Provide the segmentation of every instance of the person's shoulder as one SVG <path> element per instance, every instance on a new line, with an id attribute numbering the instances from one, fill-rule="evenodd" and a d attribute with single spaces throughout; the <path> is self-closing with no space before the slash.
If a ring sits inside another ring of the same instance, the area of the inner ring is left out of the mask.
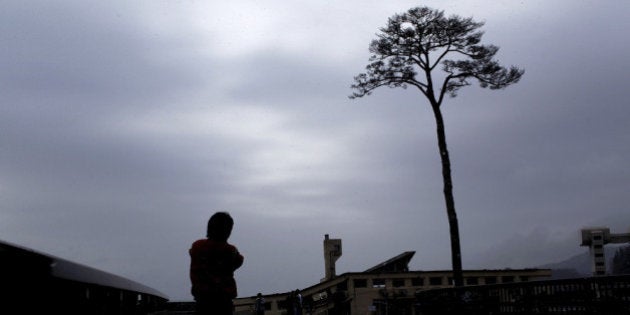
<path id="1" fill-rule="evenodd" d="M 225 246 L 231 250 L 239 252 L 238 251 L 238 250 L 236 246 L 230 243 L 227 243 L 226 241 Z"/>
<path id="2" fill-rule="evenodd" d="M 226 248 L 231 250 L 232 249 L 236 249 L 236 247 L 226 242 L 223 242 L 207 238 L 197 240 L 192 244 L 192 248 L 206 248 L 206 249 L 210 248 L 217 249 Z"/>
<path id="3" fill-rule="evenodd" d="M 207 245 L 208 239 L 198 239 L 192 243 L 191 248 L 196 248 Z"/>

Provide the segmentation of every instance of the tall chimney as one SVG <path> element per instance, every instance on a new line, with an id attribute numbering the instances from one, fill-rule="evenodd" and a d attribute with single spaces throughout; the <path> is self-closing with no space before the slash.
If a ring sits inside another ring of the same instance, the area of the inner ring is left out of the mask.
<path id="1" fill-rule="evenodd" d="M 325 272 L 325 277 L 321 281 L 323 282 L 331 279 L 336 276 L 335 267 L 335 263 L 338 258 L 341 257 L 342 253 L 341 239 L 330 239 L 328 234 L 326 234 L 323 243 L 324 250 Z"/>

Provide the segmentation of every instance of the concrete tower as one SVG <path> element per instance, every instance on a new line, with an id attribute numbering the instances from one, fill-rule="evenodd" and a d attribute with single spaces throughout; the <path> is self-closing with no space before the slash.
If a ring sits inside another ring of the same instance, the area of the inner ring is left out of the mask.
<path id="1" fill-rule="evenodd" d="M 604 245 L 610 243 L 626 243 L 630 242 L 630 233 L 612 234 L 609 228 L 602 227 L 585 228 L 581 230 L 582 238 L 581 246 L 589 246 L 592 260 L 592 265 L 593 275 L 597 276 L 600 275 L 606 275 L 607 268 L 606 267 L 606 260 L 605 256 Z"/>
<path id="2" fill-rule="evenodd" d="M 581 246 L 589 246 L 591 256 L 592 260 L 592 269 L 593 275 L 606 275 L 606 261 L 605 257 L 604 246 L 608 241 L 610 237 L 610 230 L 607 228 L 600 227 L 598 228 L 594 228 L 584 229 L 581 231 L 582 237 L 582 242 Z"/>
<path id="3" fill-rule="evenodd" d="M 342 252 L 341 239 L 330 239 L 328 234 L 326 234 L 323 243 L 324 252 L 325 270 L 325 277 L 320 281 L 326 281 L 331 279 L 336 276 L 335 263 L 340 256 L 341 258 Z"/>

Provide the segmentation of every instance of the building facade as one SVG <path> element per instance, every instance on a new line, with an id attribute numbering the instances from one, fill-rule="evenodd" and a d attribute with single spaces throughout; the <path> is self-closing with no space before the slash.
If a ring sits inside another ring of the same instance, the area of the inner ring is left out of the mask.
<path id="1" fill-rule="evenodd" d="M 327 234 L 324 241 L 325 275 L 321 282 L 297 291 L 264 295 L 265 301 L 265 315 L 326 315 L 330 314 L 341 315 L 359 315 L 404 314 L 415 315 L 415 295 L 417 291 L 452 287 L 452 270 L 425 271 L 409 271 L 408 264 L 415 252 L 411 251 L 403 253 L 362 272 L 352 272 L 339 275 L 334 275 L 334 262 L 341 254 L 341 240 L 330 240 Z M 551 276 L 551 269 L 505 269 L 503 270 L 464 270 L 464 284 L 468 286 L 522 282 L 547 278 Z M 235 299 L 235 315 L 254 314 L 255 296 Z M 330 256 L 331 243 L 339 251 Z"/>

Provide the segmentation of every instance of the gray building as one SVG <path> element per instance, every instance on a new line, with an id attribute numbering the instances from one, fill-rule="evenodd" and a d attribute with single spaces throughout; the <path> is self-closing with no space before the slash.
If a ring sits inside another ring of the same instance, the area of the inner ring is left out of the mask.
<path id="1" fill-rule="evenodd" d="M 416 252 L 408 251 L 380 263 L 362 272 L 351 272 L 335 275 L 335 262 L 341 255 L 341 239 L 330 239 L 326 234 L 324 242 L 325 276 L 319 283 L 299 290 L 302 301 L 301 305 L 297 305 L 298 314 L 349 314 L 354 315 L 377 314 L 385 314 L 394 307 L 397 314 L 414 314 L 415 293 L 422 290 L 452 287 L 452 270 L 410 271 L 408 265 Z M 503 270 L 464 270 L 465 285 L 476 285 L 510 283 L 536 280 L 551 277 L 551 269 L 505 269 Z M 297 292 L 287 292 L 264 295 L 266 306 L 265 315 L 291 315 L 297 300 L 291 297 Z M 235 299 L 235 314 L 253 314 L 253 308 L 256 296 Z"/>

